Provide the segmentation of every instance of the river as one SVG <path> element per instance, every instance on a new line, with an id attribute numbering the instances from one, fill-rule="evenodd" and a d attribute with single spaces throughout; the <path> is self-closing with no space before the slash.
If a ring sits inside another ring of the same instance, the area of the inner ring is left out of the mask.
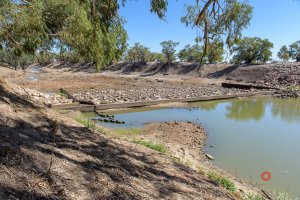
<path id="1" fill-rule="evenodd" d="M 282 99 L 270 97 L 261 97 L 259 98 L 236 99 L 217 101 L 211 101 L 192 103 L 188 105 L 194 109 L 184 108 L 154 108 L 156 109 L 138 108 L 114 113 L 116 119 L 127 122 L 123 125 L 119 124 L 102 123 L 102 125 L 116 128 L 133 127 L 141 127 L 145 123 L 151 122 L 174 121 L 189 121 L 200 123 L 206 130 L 208 134 L 207 145 L 205 151 L 215 157 L 214 164 L 230 172 L 246 182 L 271 191 L 284 192 L 288 193 L 293 198 L 300 196 L 300 99 Z M 264 182 L 261 178 L 262 172 L 267 172 L 271 174 L 270 180 Z"/>

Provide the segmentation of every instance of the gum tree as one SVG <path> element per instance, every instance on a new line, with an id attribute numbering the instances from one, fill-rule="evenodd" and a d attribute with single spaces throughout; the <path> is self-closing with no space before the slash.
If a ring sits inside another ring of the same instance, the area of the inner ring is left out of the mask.
<path id="1" fill-rule="evenodd" d="M 161 43 L 162 49 L 162 53 L 166 59 L 169 66 L 170 64 L 170 63 L 176 59 L 176 53 L 175 55 L 176 51 L 175 49 L 179 44 L 179 42 L 175 42 L 171 40 L 167 40 L 169 41 L 164 41 Z"/>
<path id="2" fill-rule="evenodd" d="M 293 43 L 289 46 L 289 53 L 291 58 L 295 60 L 297 61 L 295 62 L 300 62 L 300 41 L 297 41 Z"/>
<path id="3" fill-rule="evenodd" d="M 207 54 L 210 41 L 213 41 L 217 38 L 224 38 L 224 42 L 230 50 L 241 36 L 242 31 L 249 25 L 252 17 L 252 12 L 253 8 L 249 5 L 247 1 L 231 0 L 226 0 L 222 1 L 218 0 L 196 0 L 195 5 L 186 5 L 186 15 L 182 17 L 181 21 L 187 25 L 197 30 L 198 34 L 198 40 L 204 44 L 204 53 L 200 60 L 203 60 Z"/>
<path id="4" fill-rule="evenodd" d="M 232 51 L 234 52 L 233 61 L 233 62 L 238 64 L 243 63 L 249 64 L 252 63 L 257 63 L 261 62 L 264 63 L 270 60 L 271 60 L 272 54 L 271 48 L 273 48 L 273 43 L 271 42 L 267 39 L 263 39 L 256 37 L 252 38 L 246 37 L 242 39 L 241 39 L 238 44 L 234 46 Z"/>
<path id="5" fill-rule="evenodd" d="M 287 62 L 290 58 L 290 53 L 287 46 L 285 45 L 281 47 L 277 55 L 279 59 L 280 58 L 282 61 Z"/>

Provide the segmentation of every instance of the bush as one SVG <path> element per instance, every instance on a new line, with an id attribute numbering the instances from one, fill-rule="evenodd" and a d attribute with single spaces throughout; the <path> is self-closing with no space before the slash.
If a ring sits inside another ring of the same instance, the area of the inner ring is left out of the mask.
<path id="1" fill-rule="evenodd" d="M 7 49 L 4 49 L 0 50 L 0 62 L 5 63 L 6 63 L 16 68 L 20 67 L 23 69 L 27 68 L 27 67 L 35 62 L 35 57 L 34 55 L 26 54 L 21 54 L 20 56 L 16 56 L 11 50 Z"/>

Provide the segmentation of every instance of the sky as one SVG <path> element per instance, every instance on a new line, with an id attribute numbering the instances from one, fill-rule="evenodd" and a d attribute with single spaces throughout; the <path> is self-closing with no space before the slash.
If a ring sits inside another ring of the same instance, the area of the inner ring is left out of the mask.
<path id="1" fill-rule="evenodd" d="M 127 20 L 125 27 L 129 36 L 128 43 L 131 47 L 134 43 L 139 42 L 153 51 L 160 52 L 161 50 L 160 42 L 167 40 L 172 40 L 180 43 L 177 48 L 178 51 L 188 44 L 195 44 L 196 30 L 193 30 L 181 23 L 180 19 L 184 14 L 184 5 L 187 3 L 192 3 L 196 0 L 169 0 L 168 10 L 166 14 L 166 21 L 161 20 L 154 14 L 150 12 L 150 0 L 128 0 L 124 8 L 123 6 L 120 10 L 120 14 Z M 300 39 L 300 1 L 294 0 L 249 0 L 249 3 L 254 7 L 252 20 L 250 25 L 247 29 L 243 31 L 243 36 L 267 38 L 274 43 L 274 47 L 272 50 L 274 59 L 276 59 L 278 51 L 282 45 L 288 45 Z"/>

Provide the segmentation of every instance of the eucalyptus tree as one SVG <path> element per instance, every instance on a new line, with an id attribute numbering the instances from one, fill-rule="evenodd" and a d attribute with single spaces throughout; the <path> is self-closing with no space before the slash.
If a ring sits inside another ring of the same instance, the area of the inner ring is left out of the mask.
<path id="1" fill-rule="evenodd" d="M 183 49 L 179 51 L 178 56 L 181 61 L 189 62 L 193 62 L 212 63 L 219 63 L 223 61 L 223 53 L 224 55 L 223 43 L 222 41 L 215 39 L 217 40 L 212 41 L 207 44 L 207 52 L 205 56 L 204 49 L 204 45 L 196 45 L 190 46 L 192 45 L 186 45 Z"/>
<path id="2" fill-rule="evenodd" d="M 281 47 L 277 55 L 281 60 L 286 62 L 287 61 L 290 59 L 290 53 L 287 46 L 285 45 Z"/>
<path id="3" fill-rule="evenodd" d="M 246 37 L 242 39 L 241 39 L 238 44 L 233 47 L 233 51 L 235 54 L 233 57 L 233 61 L 238 64 L 240 63 L 244 63 L 248 64 L 253 63 L 257 63 L 261 62 L 264 63 L 270 60 L 271 60 L 272 54 L 271 48 L 273 48 L 273 43 L 271 42 L 267 39 L 263 39 L 256 37 L 252 38 Z"/>
<path id="4" fill-rule="evenodd" d="M 182 61 L 189 62 L 199 62 L 200 60 L 200 58 L 203 53 L 203 48 L 201 46 L 197 45 L 187 45 L 182 49 L 180 50 L 178 54 L 178 58 Z"/>
<path id="5" fill-rule="evenodd" d="M 125 0 L 120 1 L 116 0 L 20 0 L 0 0 L 0 45 L 2 49 L 12 53 L 16 59 L 28 54 L 33 55 L 46 51 L 59 51 L 61 56 L 66 52 L 75 54 L 82 57 L 85 61 L 91 61 L 95 62 L 97 72 L 102 67 L 114 60 L 118 60 L 123 54 L 126 48 L 127 33 L 124 28 L 124 19 L 120 18 L 119 11 L 121 4 L 125 4 Z M 161 0 L 150 0 L 151 4 L 151 12 L 157 14 L 159 18 L 164 18 L 167 5 L 167 1 Z"/>
<path id="6" fill-rule="evenodd" d="M 289 46 L 289 54 L 292 59 L 296 60 L 296 62 L 300 62 L 300 41 L 297 41 L 293 43 Z"/>
<path id="7" fill-rule="evenodd" d="M 125 20 L 119 15 L 119 7 L 126 4 L 126 0 L 17 0 L 0 0 L 0 45 L 2 49 L 10 50 L 16 58 L 29 54 L 35 56 L 38 52 L 49 51 L 55 51 L 59 50 L 63 57 L 65 51 L 80 56 L 85 60 L 95 62 L 97 70 L 114 60 L 118 60 L 125 51 L 127 35 L 124 25 Z M 205 48 L 203 52 L 207 53 L 207 47 L 210 40 L 214 40 L 215 36 L 227 34 L 226 43 L 229 47 L 240 36 L 241 30 L 248 25 L 251 17 L 252 7 L 237 0 L 203 0 L 196 0 L 196 6 L 191 5 L 187 7 L 188 13 L 183 19 L 186 24 L 200 29 L 204 39 Z M 150 11 L 156 14 L 160 19 L 164 19 L 168 4 L 168 0 L 150 0 Z"/>
<path id="8" fill-rule="evenodd" d="M 175 48 L 179 45 L 179 42 L 175 42 L 171 40 L 167 40 L 169 41 L 165 41 L 161 42 L 162 49 L 162 53 L 167 61 L 167 62 L 169 66 L 171 62 L 175 60 L 176 60 L 176 54 L 175 54 L 176 52 Z"/>
<path id="9" fill-rule="evenodd" d="M 252 8 L 247 1 L 231 0 L 196 0 L 195 5 L 186 5 L 186 15 L 182 17 L 181 21 L 187 25 L 185 26 L 190 26 L 193 28 L 197 29 L 198 35 L 198 40 L 204 44 L 204 53 L 201 58 L 202 61 L 207 54 L 209 43 L 217 38 L 224 38 L 224 42 L 230 50 L 241 36 L 242 31 L 249 25 L 252 17 L 253 6 Z"/>
<path id="10" fill-rule="evenodd" d="M 139 43 L 136 43 L 132 46 L 134 47 L 129 48 L 126 53 L 125 60 L 130 62 L 137 61 L 143 61 L 145 62 L 150 61 L 151 57 L 151 53 L 149 49 L 149 48 L 144 46 Z"/>

